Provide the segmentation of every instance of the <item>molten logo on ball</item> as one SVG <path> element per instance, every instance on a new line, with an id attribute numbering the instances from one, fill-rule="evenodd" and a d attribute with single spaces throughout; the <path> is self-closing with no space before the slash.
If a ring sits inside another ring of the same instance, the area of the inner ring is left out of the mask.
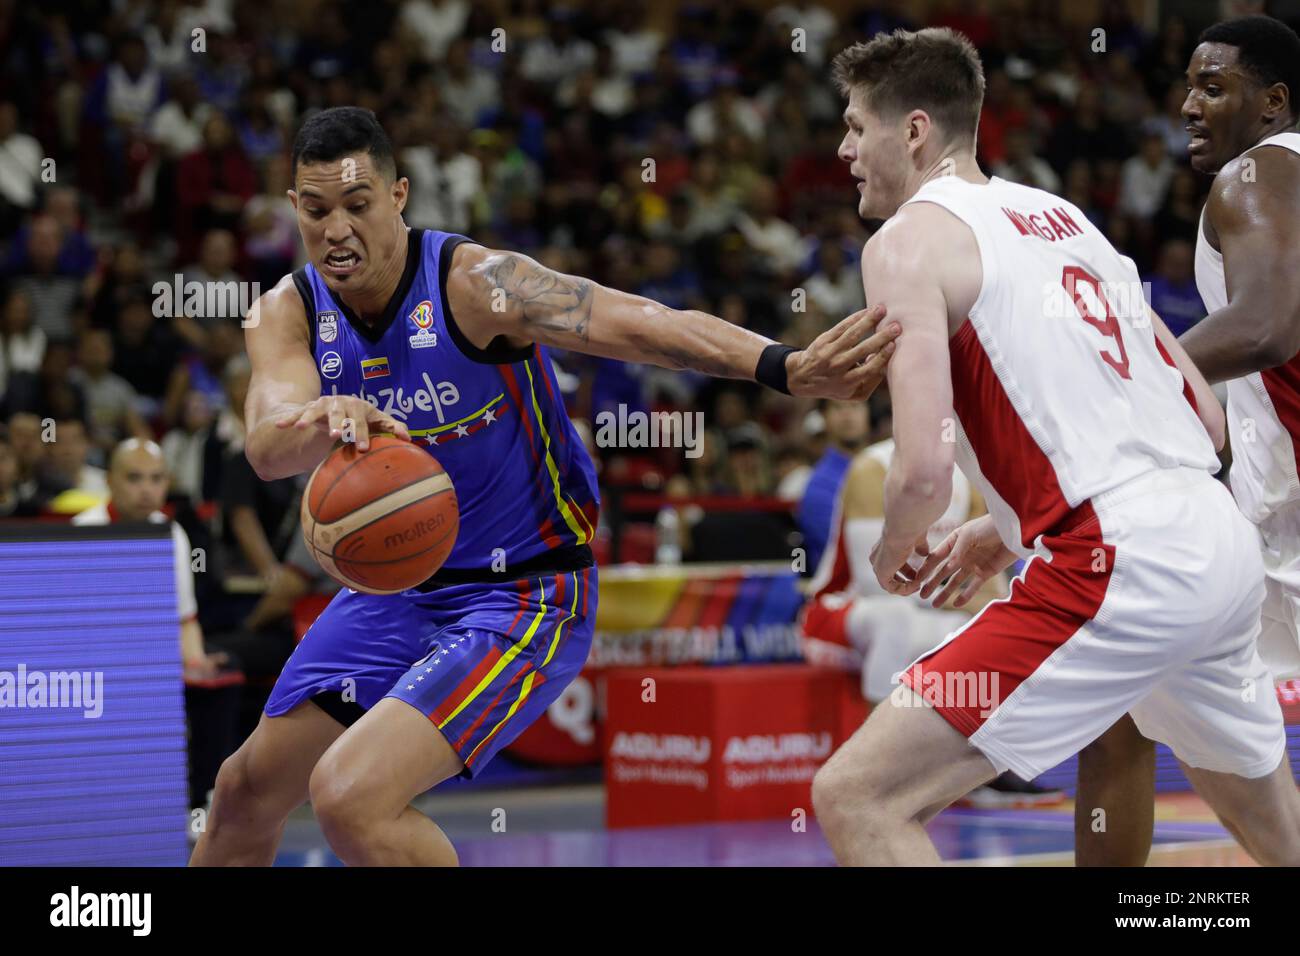
<path id="1" fill-rule="evenodd" d="M 369 450 L 361 453 L 350 443 L 335 449 L 313 473 L 303 494 L 301 513 L 304 540 L 321 567 L 334 579 L 354 590 L 375 594 L 396 594 L 422 583 L 440 568 L 453 549 L 459 525 L 458 505 L 452 482 L 438 461 L 424 449 L 390 435 L 372 436 Z"/>
<path id="2" fill-rule="evenodd" d="M 387 535 L 384 540 L 385 547 L 390 548 L 396 547 L 403 543 L 408 543 L 415 540 L 440 528 L 444 522 L 443 514 L 439 514 L 425 521 L 418 522 L 412 527 L 396 533 Z"/>

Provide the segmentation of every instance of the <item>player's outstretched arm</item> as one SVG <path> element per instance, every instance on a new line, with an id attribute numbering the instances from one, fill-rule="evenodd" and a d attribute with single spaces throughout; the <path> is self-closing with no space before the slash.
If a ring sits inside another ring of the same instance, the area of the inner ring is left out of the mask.
<path id="1" fill-rule="evenodd" d="M 1228 282 L 1228 305 L 1208 315 L 1179 338 L 1189 357 L 1209 382 L 1214 383 L 1282 365 L 1300 352 L 1300 271 L 1293 262 L 1300 234 L 1300 156 L 1280 147 L 1263 147 L 1227 165 L 1219 172 L 1207 202 L 1206 216 L 1216 232 Z"/>
<path id="2" fill-rule="evenodd" d="M 449 301 L 461 331 L 480 349 L 502 334 L 515 346 L 533 342 L 605 357 L 678 369 L 691 369 L 719 377 L 758 380 L 801 396 L 865 400 L 882 380 L 898 328 L 892 323 L 877 331 L 884 309 L 864 310 L 846 318 L 803 350 L 772 349 L 760 371 L 760 360 L 773 341 L 705 312 L 673 309 L 649 299 L 605 287 L 590 280 L 550 270 L 525 255 L 466 244 L 457 248 L 448 286 Z"/>
<path id="3" fill-rule="evenodd" d="M 263 481 L 286 477 L 312 469 L 323 460 L 340 437 L 350 437 L 364 451 L 371 431 L 386 431 L 409 439 L 405 426 L 385 415 L 364 399 L 343 395 L 320 396 L 321 380 L 311 353 L 305 309 L 291 277 L 286 277 L 254 303 L 253 320 L 244 331 L 252 372 L 245 408 L 246 441 L 244 453 Z"/>

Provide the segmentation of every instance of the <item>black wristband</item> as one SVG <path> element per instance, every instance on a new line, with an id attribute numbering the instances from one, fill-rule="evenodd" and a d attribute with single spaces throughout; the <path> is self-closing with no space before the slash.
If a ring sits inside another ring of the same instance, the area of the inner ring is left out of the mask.
<path id="1" fill-rule="evenodd" d="M 779 343 L 772 343 L 764 349 L 758 362 L 755 374 L 756 381 L 785 394 L 789 394 L 786 361 L 787 355 L 801 350 Z"/>

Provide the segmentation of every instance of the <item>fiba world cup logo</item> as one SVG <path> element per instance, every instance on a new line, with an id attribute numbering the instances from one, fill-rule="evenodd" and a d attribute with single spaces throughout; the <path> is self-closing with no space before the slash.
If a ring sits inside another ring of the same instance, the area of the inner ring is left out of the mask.
<path id="1" fill-rule="evenodd" d="M 422 300 L 408 316 L 416 327 L 416 334 L 408 337 L 411 348 L 423 348 L 437 346 L 437 334 L 431 330 L 434 320 L 433 306 L 430 300 Z"/>

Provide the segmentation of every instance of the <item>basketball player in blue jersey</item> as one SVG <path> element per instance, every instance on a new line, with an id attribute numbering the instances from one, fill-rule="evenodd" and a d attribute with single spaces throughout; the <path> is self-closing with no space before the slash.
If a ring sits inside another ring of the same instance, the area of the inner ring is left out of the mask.
<path id="1" fill-rule="evenodd" d="M 593 467 L 565 412 L 545 346 L 759 382 L 796 395 L 863 400 L 881 380 L 898 326 L 875 329 L 884 310 L 857 312 L 798 351 L 703 313 L 678 310 L 547 269 L 526 256 L 484 248 L 461 236 L 408 228 L 402 220 L 409 182 L 397 176 L 391 144 L 371 112 L 345 106 L 320 112 L 302 126 L 293 149 L 294 187 L 290 194 L 310 263 L 260 298 L 246 336 L 253 372 L 246 408 L 246 456 L 267 481 L 310 471 L 347 435 L 364 454 L 371 434 L 386 432 L 428 448 L 452 477 L 460 508 L 459 535 L 445 566 L 427 582 L 400 595 L 376 596 L 344 589 L 324 611 L 286 665 L 256 730 L 220 770 L 206 829 L 193 852 L 192 864 L 271 864 L 287 815 L 308 798 L 331 846 L 345 863 L 365 865 L 455 865 L 456 851 L 436 824 L 409 805 L 412 799 L 453 775 L 472 777 L 551 704 L 586 662 L 596 614 L 596 573 L 590 548 L 599 502 Z"/>

